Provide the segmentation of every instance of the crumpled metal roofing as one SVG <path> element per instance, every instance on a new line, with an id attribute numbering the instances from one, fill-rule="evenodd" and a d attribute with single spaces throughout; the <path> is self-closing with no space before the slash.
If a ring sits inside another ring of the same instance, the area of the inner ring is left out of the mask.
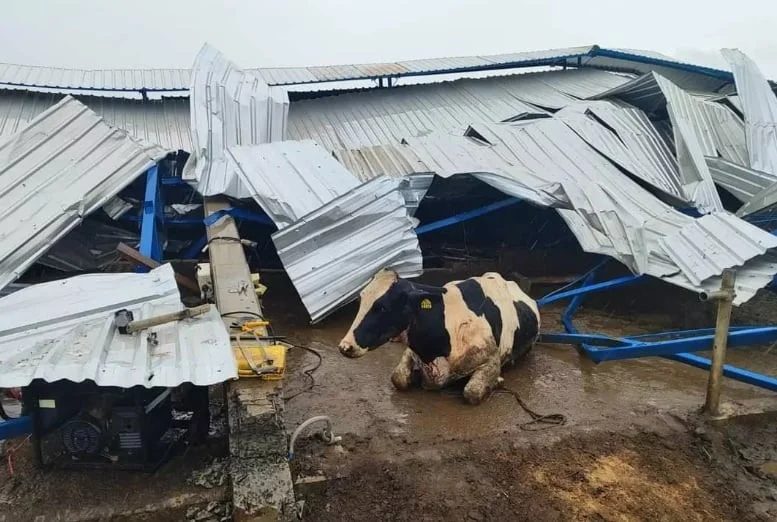
<path id="1" fill-rule="evenodd" d="M 558 118 L 548 118 L 515 124 L 478 124 L 469 129 L 469 135 L 494 145 L 477 145 L 467 138 L 440 135 L 406 140 L 408 144 L 376 147 L 337 153 L 340 160 L 346 154 L 350 164 L 361 164 L 364 176 L 394 168 L 398 173 L 433 172 L 445 177 L 458 174 L 470 174 L 509 194 L 539 205 L 555 207 L 574 233 L 584 250 L 610 256 L 620 261 L 636 273 L 648 274 L 694 291 L 711 290 L 719 286 L 718 274 L 726 267 L 738 267 L 737 304 L 747 301 L 777 273 L 776 258 L 769 250 L 777 246 L 777 238 L 725 212 L 716 212 L 702 219 L 695 219 L 679 212 L 656 198 L 622 173 Z"/>
<path id="2" fill-rule="evenodd" d="M 754 169 L 772 174 L 777 175 L 777 98 L 756 64 L 742 52 L 734 49 L 722 49 L 722 54 L 732 67 L 736 81 L 736 85 L 745 118 L 745 131 L 749 162 L 737 162 L 744 165 L 748 165 Z"/>
<path id="3" fill-rule="evenodd" d="M 423 59 L 384 63 L 299 67 L 284 67 L 251 69 L 251 73 L 261 78 L 269 85 L 288 85 L 350 80 L 361 80 L 382 77 L 398 77 L 541 66 L 573 66 L 584 65 L 643 73 L 654 69 L 684 86 L 713 91 L 731 81 L 731 72 L 689 64 L 655 52 L 629 49 L 609 49 L 594 45 L 585 46 L 492 55 Z M 189 89 L 191 71 L 184 69 L 69 69 L 11 64 L 0 64 L 0 83 L 11 85 L 68 89 L 131 91 L 169 91 Z"/>
<path id="4" fill-rule="evenodd" d="M 548 115 L 544 108 L 557 109 L 598 92 L 605 91 L 628 81 L 628 77 L 592 69 L 582 69 L 454 81 L 365 91 L 293 102 L 289 113 L 288 136 L 292 139 L 313 139 L 329 150 L 362 148 L 368 146 L 395 143 L 406 137 L 424 136 L 436 132 L 447 132 L 460 136 L 470 123 L 509 121 L 526 114 Z"/>
<path id="5" fill-rule="evenodd" d="M 84 216 L 99 208 L 167 153 L 163 148 L 140 143 L 122 131 L 108 125 L 99 116 L 71 97 L 66 98 L 34 119 L 24 128 L 0 144 L 0 288 L 15 280 L 56 242 L 76 226 Z"/>
<path id="6" fill-rule="evenodd" d="M 124 308 L 132 311 L 135 321 L 183 310 L 173 270 L 168 263 L 146 273 L 89 274 L 27 287 L 0 299 L 0 388 L 27 386 L 34 378 L 50 382 L 65 379 L 75 382 L 90 380 L 101 386 L 173 387 L 188 382 L 198 385 L 210 385 L 237 378 L 237 367 L 226 328 L 216 308 L 201 316 L 161 325 L 130 335 L 119 333 L 115 326 L 115 312 Z"/>
<path id="7" fill-rule="evenodd" d="M 709 169 L 715 182 L 726 189 L 734 196 L 741 201 L 746 203 L 758 194 L 768 187 L 777 182 L 777 176 L 745 167 L 716 157 L 706 157 L 706 162 Z M 737 216 L 745 215 L 738 211 Z"/>
<path id="8" fill-rule="evenodd" d="M 394 178 L 380 177 L 361 185 L 333 200 L 289 226 L 273 234 L 272 238 L 279 256 L 313 321 L 317 322 L 338 307 L 356 298 L 359 292 L 376 272 L 383 268 L 395 269 L 402 277 L 415 277 L 422 273 L 422 256 L 417 237 L 414 231 L 417 221 L 408 216 L 401 190 L 406 181 Z"/>
<path id="9" fill-rule="evenodd" d="M 260 144 L 285 139 L 289 100 L 286 91 L 280 88 L 271 88 L 262 80 L 239 69 L 216 49 L 206 44 L 197 55 L 193 69 L 190 106 L 190 111 L 193 147 L 192 154 L 184 167 L 183 178 L 195 182 L 198 192 L 204 196 L 223 194 L 240 198 L 251 197 L 246 188 L 242 187 L 232 164 L 226 154 L 226 149 L 235 146 Z"/>
<path id="10" fill-rule="evenodd" d="M 562 120 L 590 145 L 636 177 L 674 198 L 683 202 L 692 202 L 693 194 L 686 190 L 681 182 L 677 162 L 671 150 L 643 111 L 625 104 L 608 101 L 585 101 L 568 106 L 557 113 L 555 117 Z"/>
<path id="11" fill-rule="evenodd" d="M 106 123 L 124 130 L 138 138 L 171 150 L 192 150 L 192 142 L 190 134 L 189 97 L 164 97 L 158 100 L 141 100 L 95 96 L 76 96 L 75 98 L 102 117 Z M 63 99 L 63 94 L 15 90 L 1 90 L 0 95 L 0 140 L 17 132 L 31 120 Z"/>
<path id="12" fill-rule="evenodd" d="M 227 155 L 234 165 L 242 183 L 261 207 L 280 229 L 296 221 L 300 218 L 359 185 L 357 178 L 320 146 L 311 140 L 299 141 L 284 141 L 258 145 L 231 147 L 227 150 Z"/>

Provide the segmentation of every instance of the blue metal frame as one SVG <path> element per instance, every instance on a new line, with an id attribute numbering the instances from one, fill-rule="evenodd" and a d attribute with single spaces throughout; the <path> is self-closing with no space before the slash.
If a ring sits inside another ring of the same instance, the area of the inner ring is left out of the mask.
<path id="1" fill-rule="evenodd" d="M 161 263 L 163 254 L 163 242 L 162 233 L 164 225 L 164 202 L 161 194 L 158 165 L 154 165 L 146 173 L 146 185 L 141 220 L 140 242 L 139 249 L 140 253 Z M 138 271 L 148 271 L 147 267 L 139 267 Z"/>
<path id="2" fill-rule="evenodd" d="M 23 416 L 6 421 L 0 420 L 0 440 L 12 439 L 32 432 L 32 419 L 28 416 Z"/>
<path id="3" fill-rule="evenodd" d="M 522 200 L 517 198 L 512 197 L 475 209 L 457 214 L 453 216 L 420 226 L 415 229 L 416 235 L 420 235 L 466 221 L 470 220 L 475 218 L 522 202 Z"/>
<path id="4" fill-rule="evenodd" d="M 574 323 L 573 317 L 586 295 L 630 284 L 642 280 L 642 276 L 626 276 L 595 283 L 596 273 L 608 261 L 604 261 L 572 283 L 538 300 L 538 305 L 543 306 L 563 299 L 572 298 L 561 318 L 565 332 L 542 334 L 540 340 L 545 343 L 578 345 L 585 355 L 596 363 L 640 357 L 660 356 L 707 370 L 711 363 L 708 359 L 688 352 L 707 350 L 711 348 L 714 340 L 714 328 L 664 332 L 636 336 L 614 337 L 605 335 L 580 333 Z M 777 326 L 733 326 L 729 330 L 728 347 L 736 347 L 777 342 Z M 724 376 L 773 391 L 777 391 L 777 378 L 730 365 L 725 365 Z"/>

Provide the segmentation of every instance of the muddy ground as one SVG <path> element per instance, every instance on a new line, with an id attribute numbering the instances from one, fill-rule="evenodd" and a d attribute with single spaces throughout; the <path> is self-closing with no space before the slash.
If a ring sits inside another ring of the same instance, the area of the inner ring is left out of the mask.
<path id="1" fill-rule="evenodd" d="M 777 398 L 771 393 L 727 380 L 723 392 L 728 410 L 744 414 L 712 425 L 696 413 L 704 400 L 705 372 L 659 358 L 593 364 L 568 346 L 538 345 L 521 365 L 504 371 L 505 383 L 537 412 L 564 414 L 567 424 L 538 431 L 526 430 L 530 418 L 509 395 L 495 395 L 477 408 L 464 404 L 458 391 L 396 393 L 388 377 L 403 348 L 391 344 L 354 361 L 338 355 L 335 347 L 353 317 L 355 306 L 347 307 L 319 325 L 311 326 L 294 290 L 280 274 L 266 276 L 265 310 L 277 333 L 322 352 L 324 364 L 314 374 L 315 386 L 286 403 L 284 417 L 289 431 L 312 415 L 329 415 L 342 442 L 329 447 L 309 432 L 299 440 L 292 468 L 305 521 L 417 520 L 777 520 L 777 418 L 763 411 L 777 411 Z M 229 506 L 229 488 L 223 474 L 224 437 L 215 433 L 210 445 L 176 457 L 155 474 L 57 471 L 36 471 L 28 444 L 14 455 L 14 475 L 0 462 L 0 520 L 220 520 Z M 635 334 L 687 326 L 709 319 L 709 313 L 692 314 L 672 297 L 662 314 L 660 303 L 636 311 L 623 303 L 598 300 L 578 313 L 578 326 L 584 330 L 616 334 Z M 730 362 L 777 375 L 777 350 L 760 347 L 731 350 Z M 284 395 L 307 387 L 302 370 L 311 367 L 316 359 L 302 350 L 291 349 Z M 560 306 L 543 310 L 543 330 L 559 330 Z M 752 315 L 764 322 L 763 309 L 755 308 Z M 534 295 L 542 295 L 547 289 L 535 288 Z M 737 313 L 746 322 L 746 310 Z"/>
<path id="2" fill-rule="evenodd" d="M 696 414 L 704 400 L 706 373 L 665 359 L 651 358 L 594 364 L 567 346 L 539 345 L 522 364 L 504 372 L 505 383 L 533 409 L 543 414 L 560 413 L 567 417 L 566 425 L 528 432 L 530 418 L 509 395 L 495 395 L 477 408 L 464 404 L 458 391 L 397 393 L 388 378 L 403 349 L 391 344 L 354 361 L 340 356 L 335 347 L 356 311 L 352 305 L 319 326 L 310 327 L 297 321 L 305 315 L 286 301 L 267 296 L 266 307 L 278 331 L 321 351 L 325 358 L 313 389 L 286 404 L 285 418 L 290 431 L 310 415 L 330 415 L 343 442 L 331 447 L 313 437 L 302 440 L 291 469 L 300 482 L 297 494 L 304 502 L 304 517 L 308 520 L 777 520 L 777 424 L 773 416 L 759 413 L 713 424 Z M 582 330 L 614 334 L 636 334 L 693 325 L 697 319 L 670 314 L 615 312 L 622 304 L 609 306 L 606 301 L 580 311 L 577 323 Z M 727 411 L 744 413 L 777 410 L 775 394 L 727 380 L 723 392 Z M 777 352 L 761 347 L 733 350 L 728 361 L 772 374 L 777 373 Z M 292 350 L 286 390 L 293 391 L 305 383 L 299 371 L 315 362 L 312 356 Z M 560 306 L 543 310 L 543 330 L 560 330 Z"/>

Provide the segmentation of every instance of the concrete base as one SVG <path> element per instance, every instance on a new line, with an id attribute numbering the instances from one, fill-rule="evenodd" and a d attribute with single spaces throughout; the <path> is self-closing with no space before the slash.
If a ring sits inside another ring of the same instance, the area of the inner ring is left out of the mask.
<path id="1" fill-rule="evenodd" d="M 253 379 L 242 379 L 227 386 L 228 399 L 230 470 L 233 494 L 234 521 L 263 521 L 292 520 L 296 518 L 293 484 L 286 456 L 287 440 L 282 418 L 282 403 L 275 383 Z"/>

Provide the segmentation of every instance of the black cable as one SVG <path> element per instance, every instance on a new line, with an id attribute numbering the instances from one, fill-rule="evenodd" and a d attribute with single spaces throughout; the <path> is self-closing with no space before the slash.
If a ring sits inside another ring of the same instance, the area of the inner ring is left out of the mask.
<path id="1" fill-rule="evenodd" d="M 567 418 L 562 414 L 551 414 L 543 415 L 536 412 L 529 408 L 522 400 L 517 392 L 503 386 L 493 391 L 494 395 L 498 393 L 511 395 L 525 412 L 529 414 L 532 420 L 528 422 L 519 425 L 520 428 L 527 431 L 536 431 L 566 424 Z M 530 429 L 530 426 L 542 425 L 546 425 Z"/>
<path id="2" fill-rule="evenodd" d="M 209 246 L 211 242 L 218 240 L 222 240 L 223 241 L 241 243 L 242 245 L 242 241 L 241 239 L 237 237 L 223 236 L 216 236 L 209 239 L 208 238 L 207 245 Z"/>
<path id="3" fill-rule="evenodd" d="M 244 310 L 240 310 L 236 311 L 233 311 L 221 313 L 221 317 L 232 316 L 230 315 L 241 314 L 245 314 L 253 316 L 258 318 L 262 320 L 265 320 L 264 316 L 258 313 L 251 311 Z"/>
<path id="4" fill-rule="evenodd" d="M 318 358 L 315 366 L 302 371 L 308 381 L 308 385 L 305 387 L 290 395 L 287 395 L 282 397 L 285 402 L 293 399 L 300 395 L 309 391 L 315 386 L 316 382 L 313 373 L 319 369 L 323 362 L 323 358 L 320 352 L 307 346 L 295 344 L 290 342 L 286 342 L 289 346 L 301 349 L 313 354 Z"/>

